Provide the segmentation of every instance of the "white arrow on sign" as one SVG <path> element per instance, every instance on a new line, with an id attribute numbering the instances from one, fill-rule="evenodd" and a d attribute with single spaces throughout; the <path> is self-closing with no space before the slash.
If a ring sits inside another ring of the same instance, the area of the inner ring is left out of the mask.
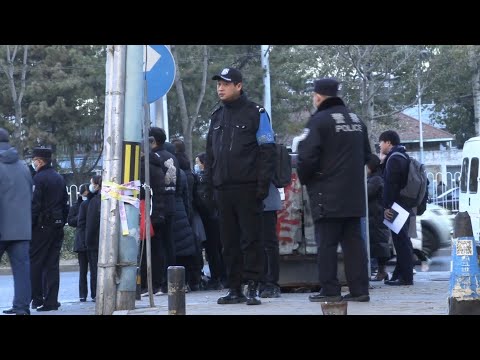
<path id="1" fill-rule="evenodd" d="M 150 46 L 148 45 L 145 47 L 144 45 L 143 50 L 143 54 L 144 64 L 146 61 L 146 72 L 150 71 L 156 63 L 161 57 L 161 55 Z"/>

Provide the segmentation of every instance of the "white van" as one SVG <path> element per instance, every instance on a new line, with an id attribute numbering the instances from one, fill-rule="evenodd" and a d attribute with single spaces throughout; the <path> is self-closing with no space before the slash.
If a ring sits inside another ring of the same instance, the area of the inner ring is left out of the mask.
<path id="1" fill-rule="evenodd" d="M 480 137 L 473 137 L 465 142 L 462 154 L 462 161 L 460 181 L 459 207 L 459 211 L 467 211 L 470 216 L 472 225 L 473 233 L 476 241 L 479 241 L 480 237 L 480 204 L 479 181 L 479 170 L 480 148 Z"/>

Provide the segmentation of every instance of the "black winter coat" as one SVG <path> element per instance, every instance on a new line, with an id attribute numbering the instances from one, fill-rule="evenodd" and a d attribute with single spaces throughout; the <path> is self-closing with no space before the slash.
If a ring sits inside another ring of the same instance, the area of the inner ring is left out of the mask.
<path id="1" fill-rule="evenodd" d="M 246 95 L 242 94 L 239 98 L 230 103 L 226 103 L 213 113 L 207 138 L 206 154 L 207 154 L 205 170 L 210 183 L 216 188 L 223 188 L 231 186 L 246 185 L 256 188 L 257 194 L 268 195 L 269 185 L 272 179 L 275 167 L 276 152 L 275 144 L 271 143 L 259 145 L 256 137 L 260 122 L 260 112 L 263 108 L 247 99 Z"/>
<path id="2" fill-rule="evenodd" d="M 183 170 L 180 170 L 180 186 L 177 191 L 175 198 L 176 202 L 176 210 L 173 223 L 173 237 L 175 245 L 175 252 L 177 256 L 189 256 L 196 255 L 198 249 L 192 229 L 187 216 L 186 206 L 188 206 L 189 198 L 187 180 L 186 176 Z"/>
<path id="3" fill-rule="evenodd" d="M 160 158 L 156 156 L 154 152 L 150 152 L 149 156 L 150 186 L 153 192 L 151 222 L 154 226 L 163 223 L 165 220 L 165 177 L 162 166 L 160 162 Z M 145 183 L 145 173 L 144 156 L 141 159 L 141 172 L 140 179 L 142 184 Z M 145 199 L 145 191 L 143 187 L 141 187 L 140 194 L 140 199 Z"/>
<path id="4" fill-rule="evenodd" d="M 391 208 L 394 202 L 396 202 L 406 210 L 411 212 L 411 208 L 405 206 L 405 205 L 400 198 L 400 190 L 405 187 L 408 178 L 409 158 L 405 151 L 405 147 L 399 145 L 394 147 L 393 147 L 386 157 L 383 163 L 384 167 L 383 175 L 384 179 L 384 185 L 383 202 L 384 208 Z M 390 159 L 391 155 L 395 152 L 400 152 L 406 155 L 408 159 L 398 155 L 394 156 Z"/>
<path id="5" fill-rule="evenodd" d="M 53 224 L 53 219 L 60 219 L 66 224 L 69 211 L 68 196 L 66 189 L 66 185 L 63 177 L 54 170 L 51 165 L 45 165 L 38 170 L 33 179 L 34 189 L 32 201 L 32 226 Z"/>
<path id="6" fill-rule="evenodd" d="M 88 208 L 86 216 L 86 230 L 85 239 L 86 245 L 88 250 L 98 250 L 99 242 L 100 219 L 101 207 L 101 196 L 100 194 L 101 190 L 98 190 L 88 201 Z"/>
<path id="7" fill-rule="evenodd" d="M 389 258 L 390 254 L 389 245 L 390 230 L 383 223 L 384 215 L 383 200 L 383 189 L 384 185 L 382 175 L 380 169 L 367 178 L 368 205 L 369 225 L 370 249 L 370 256 L 373 258 Z"/>
<path id="8" fill-rule="evenodd" d="M 363 122 L 345 106 L 341 98 L 331 97 L 322 102 L 317 111 L 310 119 L 304 131 L 303 139 L 299 144 L 297 170 L 301 183 L 306 186 L 310 199 L 312 215 L 314 221 L 324 218 L 362 217 L 366 214 L 364 171 L 364 166 L 368 160 L 371 153 L 367 130 Z"/>
<path id="9" fill-rule="evenodd" d="M 84 223 L 82 228 L 78 225 L 79 220 L 79 216 L 80 210 L 83 200 L 80 195 L 77 200 L 70 208 L 67 220 L 68 221 L 68 225 L 75 228 L 75 235 L 73 249 L 74 252 L 82 252 L 87 250 L 85 243 L 85 228 Z"/>

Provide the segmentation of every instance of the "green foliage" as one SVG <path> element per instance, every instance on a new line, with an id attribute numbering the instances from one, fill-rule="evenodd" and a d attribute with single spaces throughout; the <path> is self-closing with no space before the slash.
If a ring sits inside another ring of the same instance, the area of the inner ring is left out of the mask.
<path id="1" fill-rule="evenodd" d="M 64 259 L 69 259 L 76 258 L 76 253 L 73 252 L 74 241 L 75 235 L 75 228 L 69 226 L 65 226 L 64 229 L 64 240 L 62 245 L 61 254 L 61 258 Z"/>
<path id="2" fill-rule="evenodd" d="M 103 143 L 103 131 L 105 80 L 105 47 L 94 45 L 37 45 L 29 47 L 28 62 L 29 66 L 26 77 L 26 87 L 25 96 L 22 103 L 23 111 L 23 118 L 22 123 L 25 127 L 27 132 L 26 146 L 23 150 L 27 152 L 33 147 L 39 145 L 46 145 L 52 147 L 58 158 L 63 157 L 72 158 L 80 154 L 84 156 L 84 162 L 79 166 L 73 166 L 74 175 L 81 175 L 89 172 L 92 162 L 96 160 L 93 156 L 94 152 L 98 153 Z M 7 127 L 12 127 L 11 118 L 15 115 L 12 99 L 9 95 L 8 84 L 5 76 L 0 76 L 0 86 L 2 90 L 0 98 L 0 113 L 2 117 L 0 125 L 7 124 Z M 6 52 L 4 45 L 0 49 L 0 56 Z M 15 73 L 17 79 L 20 73 Z M 96 146 L 97 150 L 93 151 Z"/>

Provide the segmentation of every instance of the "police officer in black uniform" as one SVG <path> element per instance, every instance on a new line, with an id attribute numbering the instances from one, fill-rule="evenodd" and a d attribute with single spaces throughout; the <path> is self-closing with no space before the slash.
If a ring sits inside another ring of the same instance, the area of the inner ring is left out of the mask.
<path id="1" fill-rule="evenodd" d="M 356 114 L 352 113 L 337 95 L 339 83 L 334 79 L 317 79 L 314 84 L 313 102 L 317 109 L 308 122 L 298 149 L 298 175 L 302 184 L 306 185 L 310 199 L 312 216 L 315 223 L 315 236 L 318 248 L 318 264 L 321 293 L 309 296 L 310 301 L 341 301 L 341 287 L 337 278 L 337 248 L 340 241 L 343 250 L 346 276 L 350 292 L 342 298 L 347 301 L 369 301 L 368 261 L 365 244 L 361 234 L 361 219 L 366 213 L 364 170 L 371 153 L 366 127 Z"/>
<path id="2" fill-rule="evenodd" d="M 249 100 L 243 92 L 242 75 L 239 70 L 232 68 L 224 68 L 220 74 L 213 76 L 212 80 L 217 80 L 217 93 L 223 105 L 212 114 L 207 140 L 206 176 L 214 187 L 220 216 L 220 228 L 223 245 L 223 254 L 230 288 L 227 295 L 218 299 L 217 304 L 232 304 L 245 302 L 249 305 L 257 305 L 261 303 L 258 294 L 258 283 L 263 275 L 264 265 L 264 251 L 261 239 L 261 221 L 263 213 L 263 201 L 268 195 L 269 185 L 273 176 L 276 155 L 273 131 L 268 120 L 262 124 L 260 114 L 265 111 L 262 107 Z M 246 296 L 240 291 L 244 280 L 248 285 Z"/>
<path id="3" fill-rule="evenodd" d="M 63 226 L 66 222 L 69 210 L 68 195 L 63 177 L 54 170 L 51 164 L 52 149 L 39 147 L 33 149 L 32 160 L 32 165 L 35 169 L 36 173 L 33 179 L 34 187 L 32 203 L 32 238 L 30 250 L 32 297 L 32 307 L 38 311 L 46 311 L 57 310 L 60 305 L 58 301 L 58 295 L 60 280 L 59 263 L 64 234 Z"/>

